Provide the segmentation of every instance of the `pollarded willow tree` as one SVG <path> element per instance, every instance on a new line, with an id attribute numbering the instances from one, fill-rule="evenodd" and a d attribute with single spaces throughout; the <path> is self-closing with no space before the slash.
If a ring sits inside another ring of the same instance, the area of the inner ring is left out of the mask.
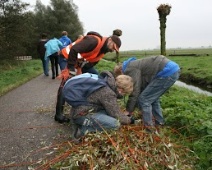
<path id="1" fill-rule="evenodd" d="M 157 9 L 159 16 L 160 24 L 160 28 L 161 44 L 161 55 L 166 55 L 166 43 L 165 36 L 166 26 L 166 22 L 167 18 L 166 20 L 167 15 L 169 15 L 171 10 L 171 6 L 166 4 L 161 4 Z"/>

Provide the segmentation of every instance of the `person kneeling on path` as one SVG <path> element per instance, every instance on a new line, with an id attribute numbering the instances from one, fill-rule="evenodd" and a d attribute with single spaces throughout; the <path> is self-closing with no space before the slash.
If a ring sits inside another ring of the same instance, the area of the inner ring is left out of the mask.
<path id="1" fill-rule="evenodd" d="M 160 98 L 176 81 L 179 77 L 179 73 L 180 69 L 178 64 L 161 55 L 155 56 L 148 57 L 141 59 L 137 59 L 134 57 L 132 57 L 120 64 L 114 67 L 114 73 L 117 75 L 124 74 L 133 78 L 134 86 L 132 94 L 130 95 L 126 106 L 127 114 L 131 115 L 137 105 L 141 111 L 144 125 L 144 128 L 149 132 L 154 131 L 154 127 L 158 125 L 164 125 L 164 120 L 160 104 Z M 154 116 L 154 122 L 152 121 Z"/>
<path id="2" fill-rule="evenodd" d="M 57 93 L 57 101 L 56 108 L 55 121 L 56 121 L 60 122 L 58 123 L 69 122 L 69 119 L 64 116 L 63 113 L 64 105 L 65 103 L 61 92 L 64 85 L 67 79 L 71 77 L 82 73 L 83 72 L 88 72 L 96 74 L 98 74 L 93 67 L 101 60 L 106 53 L 115 51 L 118 52 L 121 45 L 121 41 L 119 37 L 117 35 L 113 35 L 108 37 L 102 37 L 99 33 L 95 32 L 88 32 L 87 35 L 78 39 L 74 42 L 65 48 L 61 50 L 60 57 L 62 57 L 60 65 L 62 69 L 61 75 L 57 77 L 62 79 L 60 86 Z"/>
<path id="3" fill-rule="evenodd" d="M 78 140 L 88 132 L 93 132 L 107 130 L 118 129 L 121 124 L 125 125 L 134 123 L 134 118 L 123 114 L 117 101 L 117 97 L 121 95 L 129 95 L 133 90 L 133 82 L 131 77 L 126 75 L 121 75 L 115 78 L 112 73 L 108 71 L 103 71 L 105 72 L 100 73 L 100 76 L 93 74 L 87 73 L 76 76 L 68 80 L 65 84 L 63 90 L 63 94 L 64 98 L 68 104 L 72 106 L 71 113 L 72 122 L 72 126 L 74 126 L 77 128 L 72 129 L 73 134 L 72 135 L 73 140 Z"/>

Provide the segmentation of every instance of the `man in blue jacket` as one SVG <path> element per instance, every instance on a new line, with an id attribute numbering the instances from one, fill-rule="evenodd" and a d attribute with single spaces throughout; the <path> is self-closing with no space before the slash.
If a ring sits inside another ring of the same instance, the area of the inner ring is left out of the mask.
<path id="1" fill-rule="evenodd" d="M 63 45 L 61 49 L 66 47 L 67 46 L 73 42 L 71 40 L 68 36 L 68 35 L 67 31 L 62 31 L 62 37 L 59 38 L 59 41 L 61 41 Z"/>

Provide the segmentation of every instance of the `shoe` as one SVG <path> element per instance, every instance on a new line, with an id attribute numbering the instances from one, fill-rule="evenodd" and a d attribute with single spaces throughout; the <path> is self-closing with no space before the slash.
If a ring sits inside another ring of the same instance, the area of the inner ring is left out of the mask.
<path id="1" fill-rule="evenodd" d="M 155 121 L 155 126 L 158 126 L 163 127 L 164 125 L 165 124 L 157 121 Z"/>
<path id="2" fill-rule="evenodd" d="M 82 140 L 80 136 L 82 135 L 80 134 L 81 132 L 79 129 L 78 125 L 74 123 L 73 119 L 70 119 L 70 123 L 71 127 L 70 125 L 71 129 L 71 139 L 73 143 L 78 144 L 82 142 Z"/>
<path id="3" fill-rule="evenodd" d="M 66 123 L 70 122 L 70 119 L 65 117 L 66 116 L 60 115 L 61 116 L 55 115 L 54 119 L 56 120 L 54 121 L 58 121 L 60 123 Z"/>
<path id="4" fill-rule="evenodd" d="M 152 134 L 156 132 L 156 128 L 154 127 L 146 126 L 148 127 L 144 127 L 145 132 L 151 134 Z"/>
<path id="5" fill-rule="evenodd" d="M 55 79 L 55 76 L 53 76 L 52 79 Z"/>
<path id="6" fill-rule="evenodd" d="M 75 132 L 74 136 L 76 139 L 80 139 L 83 135 L 83 134 L 79 128 L 77 128 Z"/>
<path id="7" fill-rule="evenodd" d="M 72 136 L 72 141 L 76 144 L 82 143 L 82 137 L 84 136 L 80 129 L 78 128 L 76 128 L 74 134 Z"/>

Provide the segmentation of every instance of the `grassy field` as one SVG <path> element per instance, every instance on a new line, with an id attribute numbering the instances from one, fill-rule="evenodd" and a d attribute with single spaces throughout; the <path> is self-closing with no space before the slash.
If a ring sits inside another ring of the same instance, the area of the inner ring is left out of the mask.
<path id="1" fill-rule="evenodd" d="M 199 48 L 195 49 L 192 48 L 188 49 L 167 49 L 166 52 L 167 56 L 171 55 L 175 54 L 174 55 L 191 54 L 196 54 L 198 56 L 212 56 L 212 48 Z M 138 50 L 134 51 L 125 51 L 121 52 L 121 56 L 129 56 L 134 55 L 143 56 L 156 55 L 160 54 L 160 50 L 158 49 L 154 49 L 156 50 L 144 50 L 136 51 Z"/>

